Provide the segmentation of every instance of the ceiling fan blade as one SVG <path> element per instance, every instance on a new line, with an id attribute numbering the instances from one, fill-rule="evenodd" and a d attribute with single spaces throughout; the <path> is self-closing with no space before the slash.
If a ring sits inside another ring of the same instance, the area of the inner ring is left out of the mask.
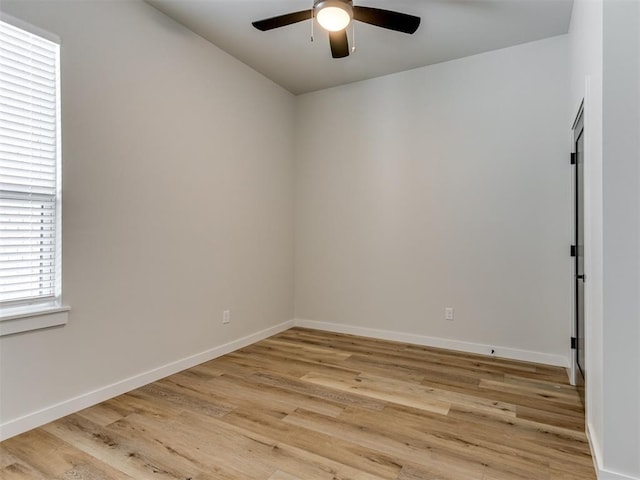
<path id="1" fill-rule="evenodd" d="M 415 16 L 398 12 L 368 7 L 353 6 L 353 18 L 359 21 L 380 27 L 405 33 L 412 34 L 418 29 L 421 20 L 420 17 Z"/>
<path id="2" fill-rule="evenodd" d="M 296 12 L 265 19 L 253 22 L 252 25 L 259 30 L 266 31 L 300 22 L 306 20 L 312 19 L 312 10 L 306 10 L 302 11 Z"/>
<path id="3" fill-rule="evenodd" d="M 346 30 L 342 30 L 335 32 L 329 32 L 330 45 L 333 58 L 343 58 L 349 56 L 349 48 L 347 35 Z"/>

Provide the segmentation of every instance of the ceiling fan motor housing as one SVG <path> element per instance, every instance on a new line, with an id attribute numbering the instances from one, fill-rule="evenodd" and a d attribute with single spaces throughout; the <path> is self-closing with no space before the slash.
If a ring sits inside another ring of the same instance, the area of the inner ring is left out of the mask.
<path id="1" fill-rule="evenodd" d="M 353 0 L 314 0 L 314 4 L 313 7 L 316 12 L 323 8 L 330 6 L 341 8 L 352 14 L 353 10 Z"/>

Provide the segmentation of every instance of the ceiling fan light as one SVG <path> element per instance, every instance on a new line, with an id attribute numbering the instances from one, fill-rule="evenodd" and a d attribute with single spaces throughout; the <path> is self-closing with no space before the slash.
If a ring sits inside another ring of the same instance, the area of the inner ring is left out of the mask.
<path id="1" fill-rule="evenodd" d="M 316 14 L 317 21 L 324 29 L 333 32 L 342 30 L 348 26 L 352 18 L 352 13 L 345 8 L 343 2 L 336 2 L 319 8 Z M 321 2 L 325 4 L 330 2 Z"/>

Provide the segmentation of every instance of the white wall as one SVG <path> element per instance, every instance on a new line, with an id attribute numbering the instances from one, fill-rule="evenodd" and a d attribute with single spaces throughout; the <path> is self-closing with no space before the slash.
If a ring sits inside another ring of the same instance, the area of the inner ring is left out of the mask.
<path id="1" fill-rule="evenodd" d="M 587 419 L 590 437 L 601 480 L 640 479 L 640 315 L 640 144 L 640 4 L 634 0 L 603 1 L 599 0 L 581 0 L 574 3 L 569 36 L 571 67 L 570 119 L 575 115 L 579 101 L 585 97 L 585 164 L 588 172 L 587 195 L 587 317 Z"/>
<path id="2" fill-rule="evenodd" d="M 585 171 L 585 271 L 587 280 L 585 284 L 586 378 L 586 419 L 594 454 L 601 465 L 603 424 L 603 352 L 602 348 L 603 328 L 603 277 L 602 146 L 602 51 L 603 27 L 602 22 L 603 8 L 602 1 L 580 0 L 574 2 L 569 33 L 570 82 L 569 110 L 565 128 L 568 132 L 584 99 Z"/>
<path id="3" fill-rule="evenodd" d="M 604 381 L 603 386 L 604 405 L 603 460 L 604 468 L 640 479 L 640 3 L 636 0 L 604 1 L 603 20 L 603 254 L 604 259 L 603 280 L 603 313 L 604 317 L 603 354 Z"/>
<path id="4" fill-rule="evenodd" d="M 571 322 L 571 260 L 567 252 L 572 240 L 571 184 L 566 109 L 568 89 L 567 36 L 562 36 L 305 95 L 297 99 L 296 241 L 296 318 L 424 336 L 498 347 L 497 354 L 523 352 L 531 357 L 567 365 Z M 444 321 L 444 306 L 455 307 L 455 322 Z"/>
<path id="5" fill-rule="evenodd" d="M 63 139 L 64 301 L 72 307 L 68 326 L 0 338 L 0 421 L 10 433 L 30 422 L 20 418 L 128 378 L 293 319 L 293 142 L 294 96 L 142 2 L 46 2 L 2 0 L 2 11 L 61 36 Z M 222 309 L 231 308 L 231 325 L 221 326 Z"/>

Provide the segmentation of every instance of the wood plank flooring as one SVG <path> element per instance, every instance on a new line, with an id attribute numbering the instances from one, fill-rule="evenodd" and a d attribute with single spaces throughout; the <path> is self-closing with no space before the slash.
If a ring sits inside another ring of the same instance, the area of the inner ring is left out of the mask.
<path id="1" fill-rule="evenodd" d="M 294 328 L 261 342 L 125 394 L 6 441 L 0 444 L 0 479 L 38 479 L 291 480 L 586 480 L 596 479 L 584 430 L 584 412 L 577 390 L 568 384 L 564 369 L 460 353 L 386 341 Z"/>

